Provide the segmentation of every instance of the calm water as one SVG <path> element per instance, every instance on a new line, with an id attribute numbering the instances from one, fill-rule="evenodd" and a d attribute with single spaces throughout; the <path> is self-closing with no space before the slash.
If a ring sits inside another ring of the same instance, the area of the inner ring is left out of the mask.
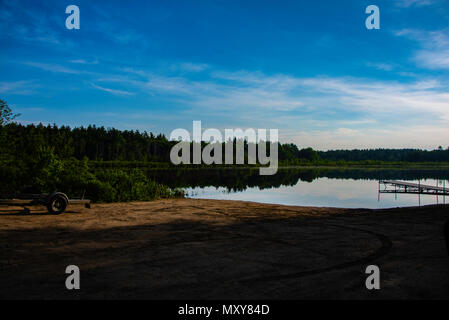
<path id="1" fill-rule="evenodd" d="M 213 187 L 193 188 L 186 189 L 188 196 L 192 198 L 207 199 L 242 200 L 264 203 L 307 206 L 324 206 L 348 208 L 382 208 L 412 206 L 419 206 L 419 196 L 410 194 L 397 194 L 396 198 L 394 194 L 381 194 L 378 200 L 378 182 L 370 180 L 337 179 L 323 178 L 319 178 L 311 182 L 298 181 L 297 185 L 291 186 L 281 186 L 276 188 L 262 189 L 257 187 L 247 188 L 246 190 L 234 192 L 222 187 L 217 188 Z M 436 204 L 437 200 L 436 196 L 425 195 L 421 195 L 421 205 L 430 204 Z M 425 181 L 421 180 L 422 184 L 436 185 L 437 181 L 432 179 L 428 179 Z M 438 203 L 443 203 L 444 200 L 449 204 L 449 196 L 445 200 L 441 195 L 438 199 Z M 445 183 L 449 188 L 449 182 Z"/>
<path id="2" fill-rule="evenodd" d="M 449 202 L 449 196 L 444 199 L 441 195 L 437 200 L 436 196 L 404 194 L 381 194 L 378 202 L 378 180 L 396 180 L 414 182 L 422 181 L 421 184 L 436 185 L 438 180 L 442 184 L 442 180 L 446 180 L 446 185 L 449 189 L 449 169 L 427 168 L 402 168 L 398 169 L 384 168 L 323 168 L 315 167 L 309 168 L 281 168 L 275 176 L 260 176 L 258 169 L 212 168 L 151 170 L 147 172 L 148 177 L 174 188 L 183 188 L 186 192 L 187 196 L 193 198 L 239 200 L 278 204 L 308 206 L 325 206 L 351 208 L 381 208 L 411 206 L 419 206 L 419 198 L 422 205 Z"/>

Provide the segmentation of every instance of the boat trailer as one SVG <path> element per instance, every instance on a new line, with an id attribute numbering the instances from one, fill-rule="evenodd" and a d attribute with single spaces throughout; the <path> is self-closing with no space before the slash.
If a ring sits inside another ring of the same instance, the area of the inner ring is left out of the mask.
<path id="1" fill-rule="evenodd" d="M 46 206 L 49 213 L 55 215 L 63 213 L 66 209 L 68 205 L 78 205 L 83 204 L 87 208 L 91 208 L 91 200 L 85 199 L 69 199 L 66 194 L 59 192 L 55 192 L 50 194 L 0 194 L 0 205 L 15 206 L 23 206 L 42 205 Z"/>

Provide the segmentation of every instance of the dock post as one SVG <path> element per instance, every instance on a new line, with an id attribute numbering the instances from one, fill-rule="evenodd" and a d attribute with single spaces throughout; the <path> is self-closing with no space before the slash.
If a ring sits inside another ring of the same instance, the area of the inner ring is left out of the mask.
<path id="1" fill-rule="evenodd" d="M 436 188 L 436 192 L 437 206 L 439 204 L 438 193 L 438 189 L 437 189 Z M 439 181 L 437 178 L 437 183 L 436 187 L 438 188 L 439 183 Z"/>
<path id="2" fill-rule="evenodd" d="M 378 180 L 378 202 L 380 202 L 380 180 Z"/>
<path id="3" fill-rule="evenodd" d="M 419 202 L 419 206 L 421 206 L 420 196 L 421 194 L 420 180 L 419 178 L 418 189 L 418 194 Z"/>
<path id="4" fill-rule="evenodd" d="M 395 184 L 395 200 L 397 200 L 397 187 Z"/>

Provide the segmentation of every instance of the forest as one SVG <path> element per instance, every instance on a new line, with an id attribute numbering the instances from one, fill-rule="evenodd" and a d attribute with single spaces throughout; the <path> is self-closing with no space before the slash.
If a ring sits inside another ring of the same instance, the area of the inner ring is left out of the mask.
<path id="1" fill-rule="evenodd" d="M 170 163 L 170 150 L 176 142 L 170 141 L 162 134 L 156 135 L 152 133 L 129 130 L 121 130 L 93 126 L 73 128 L 66 126 L 47 125 L 37 124 L 25 125 L 13 122 L 0 125 L 0 160 L 4 161 L 19 158 L 24 159 L 44 149 L 50 152 L 60 159 L 73 159 L 81 160 L 85 159 L 97 161 L 128 161 Z M 416 149 L 381 149 L 316 151 L 309 147 L 300 149 L 294 144 L 279 144 L 279 162 L 285 164 L 299 164 L 303 162 L 322 163 L 337 161 L 357 162 L 362 161 L 401 162 L 449 162 L 449 148 L 445 149 L 441 147 L 431 151 Z M 246 151 L 248 147 L 246 143 L 245 147 Z"/>

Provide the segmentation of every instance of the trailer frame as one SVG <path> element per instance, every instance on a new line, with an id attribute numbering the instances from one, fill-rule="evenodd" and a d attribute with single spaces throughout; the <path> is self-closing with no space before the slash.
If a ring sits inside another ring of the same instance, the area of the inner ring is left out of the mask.
<path id="1" fill-rule="evenodd" d="M 90 209 L 92 201 L 88 199 L 69 199 L 66 194 L 59 192 L 54 192 L 47 194 L 0 194 L 0 205 L 13 206 L 24 206 L 41 205 L 46 206 L 49 213 L 55 215 L 62 214 L 66 209 L 68 205 L 79 205 L 81 204 Z"/>

